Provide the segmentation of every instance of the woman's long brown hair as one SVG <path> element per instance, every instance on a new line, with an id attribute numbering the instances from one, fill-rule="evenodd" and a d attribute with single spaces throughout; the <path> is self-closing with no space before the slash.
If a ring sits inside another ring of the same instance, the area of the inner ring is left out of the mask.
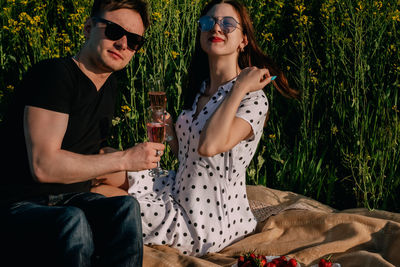
<path id="1" fill-rule="evenodd" d="M 299 98 L 299 92 L 291 88 L 288 83 L 287 79 L 281 70 L 277 66 L 274 61 L 261 50 L 256 41 L 254 34 L 254 29 L 247 10 L 242 4 L 235 0 L 214 0 L 205 6 L 200 16 L 204 16 L 212 7 L 218 4 L 225 3 L 231 5 L 236 10 L 240 17 L 242 31 L 247 37 L 248 45 L 244 47 L 244 51 L 239 53 L 238 63 L 240 68 L 243 69 L 247 67 L 255 66 L 259 68 L 267 68 L 269 71 L 271 76 L 278 76 L 273 83 L 274 87 L 284 96 L 290 98 Z M 200 30 L 198 30 L 196 40 L 195 50 L 189 70 L 188 84 L 186 90 L 183 91 L 184 97 L 184 109 L 190 109 L 192 106 L 195 98 L 200 89 L 201 84 L 205 79 L 209 78 L 209 69 L 208 56 L 202 49 L 200 43 Z"/>

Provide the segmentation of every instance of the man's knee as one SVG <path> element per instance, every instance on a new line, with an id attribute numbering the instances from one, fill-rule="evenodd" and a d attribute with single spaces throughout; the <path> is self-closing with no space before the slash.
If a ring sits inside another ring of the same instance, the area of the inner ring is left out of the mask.
<path id="1" fill-rule="evenodd" d="M 116 213 L 123 213 L 127 212 L 136 214 L 136 213 L 140 214 L 140 206 L 138 202 L 134 197 L 130 196 L 114 196 L 116 197 L 111 197 L 106 200 L 111 202 L 113 207 L 116 209 Z"/>
<path id="2" fill-rule="evenodd" d="M 92 231 L 84 213 L 81 209 L 74 207 L 63 207 L 62 211 L 56 223 L 59 232 L 57 233 L 59 246 L 64 256 L 68 257 L 76 254 L 81 255 L 77 257 L 86 257 L 90 258 L 94 250 L 94 245 L 93 240 Z"/>
<path id="3" fill-rule="evenodd" d="M 135 213 L 139 213 L 140 215 L 140 207 L 139 203 L 134 197 L 130 196 L 119 196 L 118 198 L 122 199 L 121 200 L 122 205 L 121 206 L 125 208 L 130 210 Z"/>
<path id="4" fill-rule="evenodd" d="M 126 220 L 129 220 L 136 225 L 141 224 L 140 207 L 138 201 L 134 198 L 130 196 L 118 196 L 116 198 L 118 202 L 119 207 L 118 214 L 119 214 L 126 217 Z"/>
<path id="5" fill-rule="evenodd" d="M 70 206 L 68 207 L 64 207 L 60 208 L 60 213 L 56 222 L 59 228 L 59 234 L 62 235 L 74 234 L 82 236 L 82 238 L 92 238 L 91 230 L 88 222 L 84 213 L 81 209 L 74 207 Z"/>

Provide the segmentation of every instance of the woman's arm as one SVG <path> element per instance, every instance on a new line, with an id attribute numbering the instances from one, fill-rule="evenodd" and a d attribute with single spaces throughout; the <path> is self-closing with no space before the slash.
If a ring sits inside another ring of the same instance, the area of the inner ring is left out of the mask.
<path id="1" fill-rule="evenodd" d="M 251 125 L 245 120 L 235 116 L 241 102 L 247 93 L 259 90 L 265 87 L 271 80 L 267 69 L 259 69 L 255 67 L 243 69 L 231 90 L 223 102 L 208 121 L 200 136 L 198 151 L 200 155 L 209 157 L 230 150 L 241 141 L 251 137 L 253 134 Z"/>

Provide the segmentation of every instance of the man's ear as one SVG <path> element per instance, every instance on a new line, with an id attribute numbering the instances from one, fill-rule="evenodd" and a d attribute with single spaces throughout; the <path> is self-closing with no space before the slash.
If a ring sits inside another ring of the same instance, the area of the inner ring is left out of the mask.
<path id="1" fill-rule="evenodd" d="M 86 39 L 90 39 L 89 38 L 93 25 L 93 20 L 90 18 L 88 18 L 85 23 L 84 26 L 84 35 Z"/>

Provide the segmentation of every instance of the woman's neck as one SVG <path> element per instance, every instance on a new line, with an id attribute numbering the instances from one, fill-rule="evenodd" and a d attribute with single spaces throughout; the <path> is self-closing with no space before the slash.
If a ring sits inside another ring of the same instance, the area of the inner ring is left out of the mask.
<path id="1" fill-rule="evenodd" d="M 210 81 L 206 95 L 212 95 L 217 91 L 219 86 L 231 80 L 237 76 L 241 71 L 239 67 L 237 61 L 237 57 L 219 57 L 209 58 Z"/>

